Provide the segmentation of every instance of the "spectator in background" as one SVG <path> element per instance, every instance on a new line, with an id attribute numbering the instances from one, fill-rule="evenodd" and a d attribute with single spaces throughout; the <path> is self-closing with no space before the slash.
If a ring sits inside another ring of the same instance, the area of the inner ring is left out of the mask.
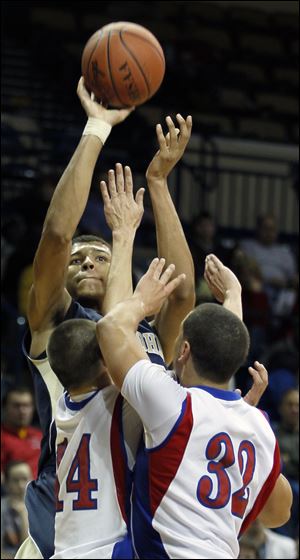
<path id="1" fill-rule="evenodd" d="M 283 461 L 283 469 L 282 471 L 287 478 L 290 479 L 298 480 L 299 468 L 299 393 L 297 389 L 291 389 L 283 394 L 279 409 L 281 420 L 277 426 L 274 426 L 274 430 L 276 434 L 280 448 L 282 461 Z"/>
<path id="2" fill-rule="evenodd" d="M 265 288 L 267 292 L 272 311 L 275 316 L 283 317 L 288 315 L 292 310 L 295 305 L 299 280 L 297 272 L 296 261 L 295 257 L 290 247 L 278 242 L 278 231 L 275 217 L 271 215 L 263 215 L 258 218 L 257 223 L 257 232 L 256 239 L 250 240 L 245 240 L 241 242 L 241 249 L 249 256 L 255 259 L 261 270 Z"/>
<path id="3" fill-rule="evenodd" d="M 279 408 L 280 420 L 278 424 L 273 426 L 280 448 L 282 463 L 282 471 L 290 483 L 293 493 L 293 503 L 290 520 L 283 526 L 275 530 L 279 533 L 296 539 L 298 532 L 299 498 L 299 393 L 298 389 L 294 388 L 287 391 L 283 394 Z"/>
<path id="4" fill-rule="evenodd" d="M 25 491 L 27 483 L 32 479 L 32 472 L 30 467 L 26 462 L 20 461 L 12 461 L 7 464 L 5 471 L 5 483 L 6 493 L 5 497 L 1 499 L 1 558 L 13 558 L 17 550 L 28 535 L 28 519 L 26 507 L 24 501 Z"/>
<path id="5" fill-rule="evenodd" d="M 299 382 L 298 371 L 299 373 L 299 352 L 294 343 L 293 339 L 286 338 L 268 347 L 264 357 L 265 361 L 268 365 L 269 377 L 269 385 L 263 397 L 266 399 L 263 402 L 265 406 L 263 408 L 269 413 L 272 423 L 279 422 L 281 418 L 279 410 L 281 405 L 282 397 L 288 390 L 293 389 L 298 390 Z"/>
<path id="6" fill-rule="evenodd" d="M 37 477 L 38 462 L 40 454 L 40 445 L 42 437 L 41 429 L 31 426 L 34 412 L 34 402 L 32 392 L 27 388 L 13 388 L 8 390 L 3 400 L 4 417 L 1 426 L 1 471 L 2 475 L 10 461 L 23 461 L 29 465 L 33 475 L 33 479 Z"/>
<path id="7" fill-rule="evenodd" d="M 260 267 L 256 261 L 244 253 L 240 248 L 236 248 L 232 256 L 231 263 L 231 267 L 237 276 L 242 286 L 242 300 L 244 321 L 248 328 L 251 340 L 251 344 L 249 356 L 249 362 L 252 363 L 255 359 L 259 359 L 266 347 L 267 341 L 267 336 L 270 318 L 270 308 L 267 294 L 265 293 L 262 273 Z"/>
<path id="8" fill-rule="evenodd" d="M 264 527 L 260 520 L 256 519 L 251 525 L 241 538 L 241 543 L 246 542 L 247 543 L 251 542 L 258 552 L 257 558 L 270 560 L 277 559 L 293 559 L 297 558 L 297 551 L 296 542 L 291 538 L 276 533 L 272 530 Z M 248 556 L 248 558 L 255 558 L 254 556 Z M 239 558 L 247 558 L 245 557 L 240 555 Z"/>
<path id="9" fill-rule="evenodd" d="M 216 232 L 216 225 L 211 215 L 207 212 L 202 212 L 195 217 L 190 226 L 189 245 L 194 260 L 196 292 L 197 303 L 213 299 L 206 282 L 203 277 L 205 266 L 205 258 L 208 254 L 213 253 L 227 266 L 231 254 L 231 250 L 225 247 L 218 238 Z"/>

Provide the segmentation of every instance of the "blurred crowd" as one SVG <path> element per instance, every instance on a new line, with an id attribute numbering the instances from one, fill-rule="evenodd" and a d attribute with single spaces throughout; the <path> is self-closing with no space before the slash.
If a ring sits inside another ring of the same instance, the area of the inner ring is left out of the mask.
<path id="1" fill-rule="evenodd" d="M 230 243 L 224 241 L 218 230 L 216 220 L 207 212 L 202 212 L 185 228 L 195 265 L 197 304 L 213 300 L 203 277 L 205 256 L 213 252 L 236 273 L 242 285 L 244 320 L 250 332 L 251 345 L 248 363 L 237 373 L 235 383 L 244 393 L 249 389 L 251 380 L 246 368 L 257 359 L 265 364 L 269 373 L 269 384 L 259 406 L 267 412 L 280 445 L 282 460 L 282 471 L 290 482 L 294 495 L 293 513 L 289 523 L 277 530 L 265 530 L 257 521 L 241 540 L 241 558 L 278 558 L 278 550 L 282 550 L 280 558 L 297 558 L 299 486 L 298 476 L 299 466 L 299 434 L 298 349 L 296 344 L 298 332 L 298 288 L 299 278 L 295 248 L 281 242 L 275 215 L 258 216 L 256 230 L 251 238 L 234 240 Z M 43 181 L 41 188 L 14 205 L 4 225 L 1 241 L 2 249 L 2 311 L 7 328 L 2 330 L 3 389 L 1 438 L 2 542 L 3 558 L 10 558 L 23 540 L 27 530 L 27 518 L 24 503 L 24 493 L 27 481 L 36 476 L 39 454 L 39 448 L 42 435 L 35 412 L 31 380 L 21 350 L 22 338 L 26 329 L 26 303 L 28 291 L 32 278 L 32 262 L 39 238 L 43 221 L 55 186 L 55 179 L 48 175 Z M 94 233 L 109 238 L 98 205 L 99 226 L 95 226 L 94 214 L 88 210 L 80 224 L 78 233 Z M 151 257 L 147 257 L 147 246 L 138 248 L 140 256 L 133 269 L 137 279 L 145 269 Z M 151 223 L 151 212 L 146 219 Z"/>
<path id="2" fill-rule="evenodd" d="M 238 3 L 186 2 L 158 2 L 149 10 L 148 2 L 101 2 L 101 20 L 96 2 L 58 3 L 43 2 L 47 9 L 35 3 L 6 2 L 3 71 L 4 80 L 2 117 L 3 137 L 6 153 L 3 159 L 3 214 L 1 235 L 2 329 L 1 333 L 2 385 L 1 462 L 1 558 L 12 558 L 27 534 L 28 526 L 24 497 L 27 482 L 36 476 L 42 435 L 36 414 L 31 376 L 21 349 L 26 327 L 26 310 L 28 290 L 32 281 L 32 264 L 49 203 L 59 177 L 57 173 L 77 141 L 81 112 L 76 97 L 70 93 L 78 77 L 81 49 L 88 36 L 95 30 L 95 21 L 131 20 L 147 26 L 161 39 L 169 69 L 162 87 L 149 106 L 136 115 L 136 127 L 120 129 L 118 144 L 112 143 L 112 163 L 121 159 L 120 144 L 125 147 L 130 133 L 132 155 L 131 167 L 142 174 L 146 152 L 153 153 L 150 129 L 162 111 L 193 112 L 194 129 L 209 137 L 214 134 L 228 137 L 297 144 L 299 135 L 298 121 L 298 24 L 294 15 L 240 8 Z M 245 238 L 243 232 L 231 239 L 218 225 L 218 217 L 203 211 L 183 225 L 194 258 L 197 304 L 213 300 L 203 277 L 205 255 L 214 253 L 235 272 L 242 286 L 244 320 L 250 333 L 251 345 L 248 362 L 236 375 L 235 383 L 245 395 L 251 383 L 247 368 L 257 359 L 268 368 L 269 384 L 259 406 L 267 412 L 280 446 L 283 472 L 292 486 L 294 497 L 292 516 L 289 522 L 278 530 L 267 530 L 257 520 L 241 539 L 240 558 L 298 558 L 299 456 L 299 392 L 298 313 L 299 289 L 298 247 L 283 242 L 276 215 L 266 214 L 257 216 L 257 227 Z M 134 278 L 139 278 L 155 255 L 154 222 L 147 200 L 143 224 L 137 235 L 134 259 Z M 87 208 L 76 233 L 100 235 L 109 241 L 110 232 L 106 225 L 97 187 L 92 189 Z M 196 84 L 201 75 L 201 107 L 198 87 L 187 87 L 187 83 Z"/>

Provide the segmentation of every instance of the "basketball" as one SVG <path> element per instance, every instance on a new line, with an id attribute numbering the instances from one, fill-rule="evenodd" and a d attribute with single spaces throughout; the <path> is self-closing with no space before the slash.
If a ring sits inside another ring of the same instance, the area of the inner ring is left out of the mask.
<path id="1" fill-rule="evenodd" d="M 81 65 L 86 88 L 95 94 L 96 99 L 104 104 L 118 108 L 142 105 L 155 94 L 161 85 L 165 71 L 165 59 L 161 45 L 153 34 L 143 26 L 129 22 L 117 22 L 106 25 L 94 33 L 87 42 L 83 51 Z"/>

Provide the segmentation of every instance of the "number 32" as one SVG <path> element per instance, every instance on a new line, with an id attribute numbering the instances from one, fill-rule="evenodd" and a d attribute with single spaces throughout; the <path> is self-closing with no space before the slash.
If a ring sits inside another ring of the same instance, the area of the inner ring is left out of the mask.
<path id="1" fill-rule="evenodd" d="M 208 443 L 206 450 L 206 458 L 209 460 L 207 468 L 208 472 L 217 476 L 217 493 L 215 498 L 210 497 L 213 489 L 213 485 L 211 477 L 207 475 L 200 478 L 197 490 L 197 498 L 202 505 L 209 508 L 218 509 L 225 507 L 231 498 L 231 510 L 232 514 L 238 517 L 243 518 L 249 499 L 249 490 L 248 486 L 253 478 L 255 467 L 255 447 L 250 441 L 244 440 L 240 443 L 238 451 L 238 459 L 239 469 L 242 476 L 243 484 L 239 490 L 231 494 L 231 482 L 226 470 L 234 464 L 236 459 L 234 453 L 233 445 L 229 435 L 224 432 L 215 435 Z M 223 443 L 225 451 L 223 456 L 217 460 L 214 460 L 220 455 Z"/>

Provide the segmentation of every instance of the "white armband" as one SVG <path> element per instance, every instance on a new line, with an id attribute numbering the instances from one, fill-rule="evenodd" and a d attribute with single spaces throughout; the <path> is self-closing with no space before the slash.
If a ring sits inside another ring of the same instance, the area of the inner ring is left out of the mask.
<path id="1" fill-rule="evenodd" d="M 94 135 L 98 137 L 102 143 L 104 146 L 104 144 L 110 133 L 113 126 L 99 118 L 93 117 L 89 117 L 86 125 L 82 134 L 83 136 L 86 135 Z"/>

